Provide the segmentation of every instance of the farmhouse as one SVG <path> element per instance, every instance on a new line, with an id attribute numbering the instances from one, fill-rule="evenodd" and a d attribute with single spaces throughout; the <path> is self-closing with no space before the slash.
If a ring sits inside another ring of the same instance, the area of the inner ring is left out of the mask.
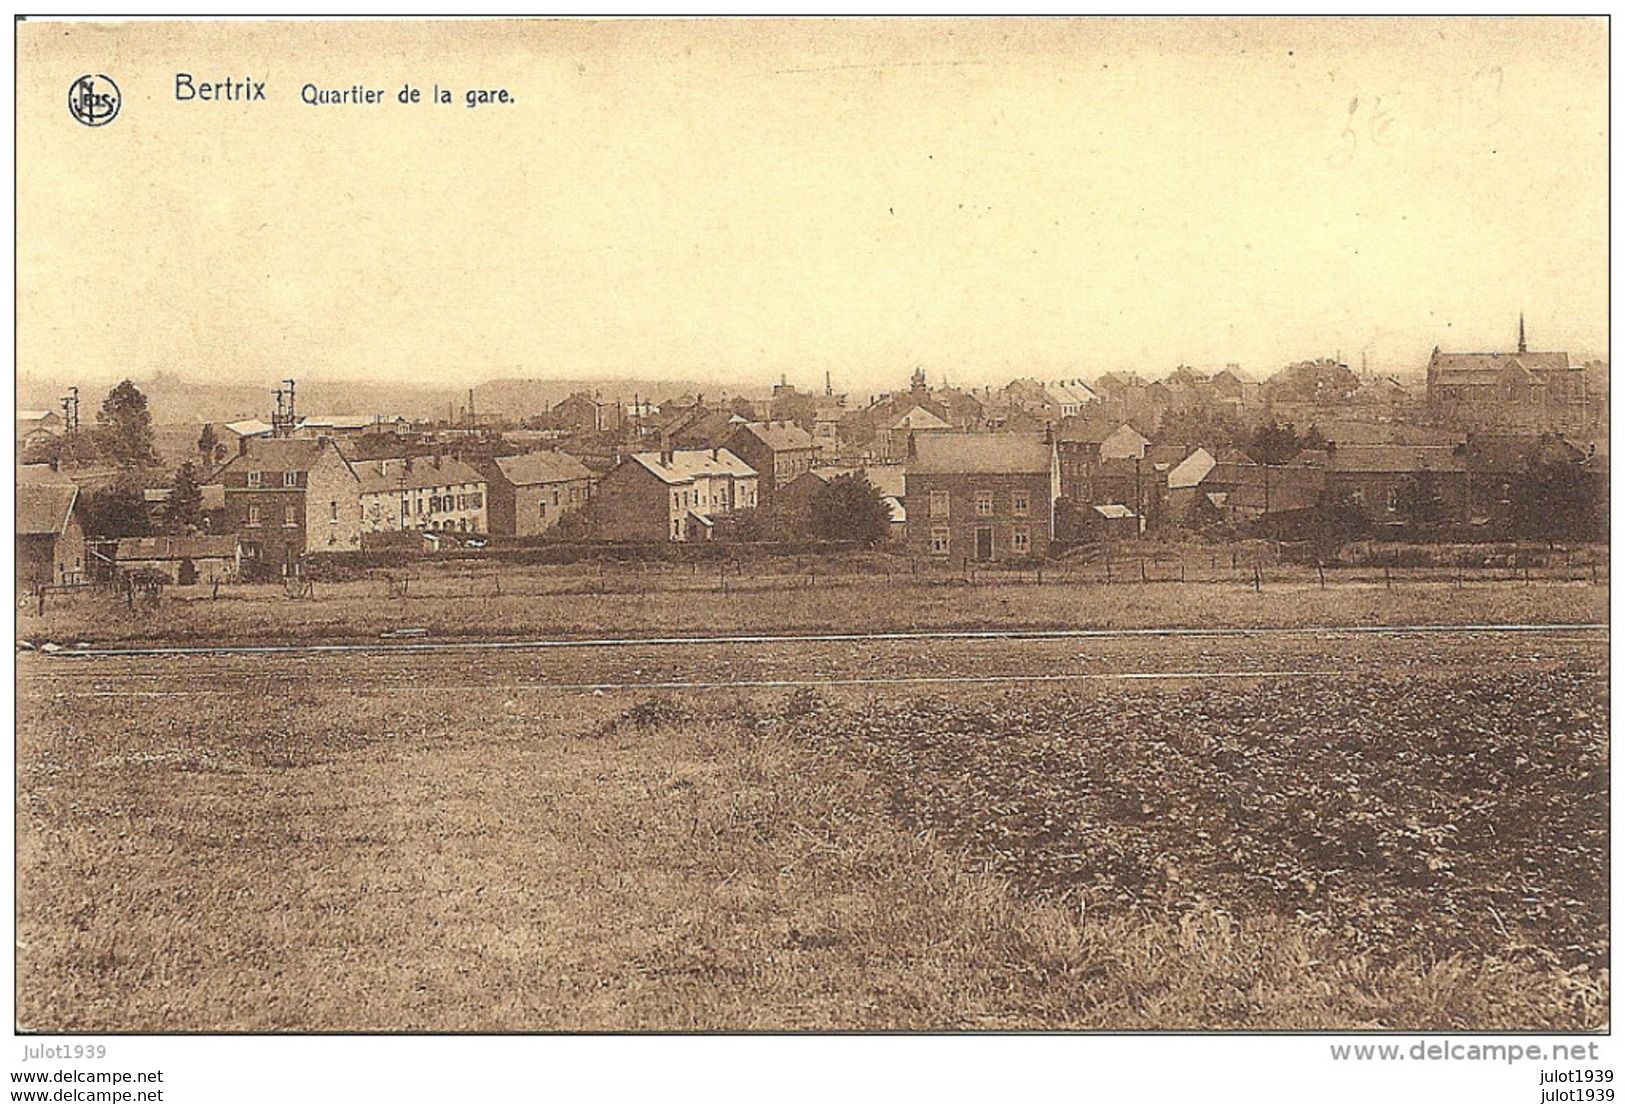
<path id="1" fill-rule="evenodd" d="M 905 504 L 908 512 L 908 547 L 922 555 L 989 561 L 1044 556 L 1052 539 L 1054 504 L 1059 492 L 1059 466 L 1051 434 L 986 433 L 982 434 L 929 434 L 916 439 L 914 453 L 905 468 Z"/>
<path id="2" fill-rule="evenodd" d="M 726 448 L 637 452 L 622 462 L 601 481 L 594 495 L 593 535 L 610 540 L 661 540 L 677 542 L 708 540 L 713 536 L 716 520 L 757 506 L 758 472 Z"/>

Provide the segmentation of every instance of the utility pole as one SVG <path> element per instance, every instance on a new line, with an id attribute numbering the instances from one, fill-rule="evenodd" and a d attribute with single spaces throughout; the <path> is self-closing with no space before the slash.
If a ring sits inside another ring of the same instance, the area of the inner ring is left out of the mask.
<path id="1" fill-rule="evenodd" d="M 62 398 L 61 405 L 64 412 L 64 433 L 73 433 L 79 429 L 79 390 L 77 386 L 68 388 L 68 394 Z"/>

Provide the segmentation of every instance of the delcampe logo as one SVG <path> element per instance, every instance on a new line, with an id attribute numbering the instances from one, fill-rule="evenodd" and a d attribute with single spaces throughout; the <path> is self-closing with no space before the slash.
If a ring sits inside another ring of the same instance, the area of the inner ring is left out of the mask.
<path id="1" fill-rule="evenodd" d="M 117 116 L 121 105 L 121 94 L 115 82 L 105 75 L 86 75 L 79 76 L 70 86 L 68 106 L 71 115 L 83 125 L 94 127 L 106 125 Z"/>

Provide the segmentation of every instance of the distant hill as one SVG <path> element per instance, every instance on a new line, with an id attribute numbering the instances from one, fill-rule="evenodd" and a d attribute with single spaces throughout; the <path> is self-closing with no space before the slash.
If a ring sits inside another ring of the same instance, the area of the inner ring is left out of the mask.
<path id="1" fill-rule="evenodd" d="M 543 413 L 571 394 L 580 391 L 595 393 L 605 400 L 619 400 L 629 403 L 638 398 L 658 403 L 687 394 L 718 398 L 724 395 L 766 396 L 772 392 L 770 386 L 676 379 L 667 380 L 627 377 L 595 380 L 505 378 L 487 381 L 474 387 L 476 411 L 502 413 L 516 420 Z M 465 392 L 459 400 L 459 407 L 467 403 Z"/>
<path id="2" fill-rule="evenodd" d="M 272 390 L 280 381 L 271 380 L 260 386 L 199 381 L 164 373 L 131 379 L 146 396 L 155 425 L 194 425 L 255 417 L 268 420 L 274 404 Z M 312 379 L 297 381 L 298 409 L 305 414 L 398 414 L 416 418 L 446 417 L 450 405 L 461 406 L 462 392 L 451 388 L 425 388 L 406 385 Z M 70 385 L 80 386 L 80 414 L 84 425 L 91 425 L 111 383 L 105 381 L 85 382 L 20 374 L 17 379 L 17 406 L 21 409 L 60 409 L 60 401 Z"/>
<path id="3" fill-rule="evenodd" d="M 480 412 L 502 414 L 516 421 L 545 411 L 575 391 L 584 390 L 630 403 L 636 396 L 658 402 L 685 394 L 768 394 L 769 387 L 723 386 L 716 381 L 666 380 L 628 377 L 593 380 L 541 379 L 501 379 L 484 382 L 474 388 L 475 409 Z M 402 384 L 312 379 L 297 380 L 297 407 L 302 414 L 400 415 L 415 419 L 440 419 L 460 417 L 469 400 L 467 388 L 449 386 L 429 387 Z M 195 425 L 249 418 L 269 419 L 274 403 L 272 391 L 281 381 L 268 379 L 263 385 L 208 382 L 162 373 L 150 377 L 131 377 L 147 398 L 155 425 Z M 17 379 L 17 409 L 58 409 L 69 385 L 79 384 L 81 419 L 89 426 L 113 381 L 86 381 L 20 374 Z"/>

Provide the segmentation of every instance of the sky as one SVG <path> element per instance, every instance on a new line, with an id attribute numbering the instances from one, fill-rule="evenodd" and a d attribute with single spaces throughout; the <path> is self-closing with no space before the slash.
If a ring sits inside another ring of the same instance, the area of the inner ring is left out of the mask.
<path id="1" fill-rule="evenodd" d="M 988 20 L 21 24 L 18 66 L 18 370 L 28 374 L 151 374 L 254 383 L 294 376 L 467 385 L 491 378 L 644 377 L 823 384 L 861 392 L 904 384 L 914 366 L 961 386 L 1235 363 L 1259 378 L 1294 360 L 1333 355 L 1386 372 L 1419 370 L 1431 351 L 1513 348 L 1521 310 L 1533 346 L 1603 356 L 1607 343 L 1607 36 L 1602 20 Z M 65 108 L 70 83 L 82 73 L 106 74 L 120 86 L 120 115 L 104 127 L 83 127 Z M 176 73 L 202 82 L 249 78 L 266 83 L 264 102 L 177 101 Z M 379 105 L 305 105 L 306 86 L 383 90 Z M 465 107 L 467 90 L 506 89 L 512 103 Z M 455 90 L 452 105 L 429 103 L 434 85 Z M 419 104 L 398 103 L 405 85 L 421 89 Z"/>

